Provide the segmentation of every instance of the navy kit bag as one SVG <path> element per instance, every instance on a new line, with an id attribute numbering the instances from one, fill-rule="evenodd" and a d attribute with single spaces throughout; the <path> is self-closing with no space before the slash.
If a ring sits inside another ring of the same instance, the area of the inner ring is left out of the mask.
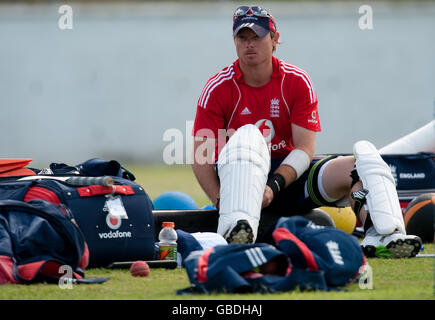
<path id="1" fill-rule="evenodd" d="M 33 200 L 28 203 L 14 200 L 0 200 L 0 284 L 10 283 L 21 284 L 40 282 L 46 282 L 59 283 L 60 278 L 64 276 L 68 267 L 71 274 L 66 274 L 73 283 L 102 283 L 108 279 L 85 279 L 83 270 L 87 267 L 89 255 L 84 237 L 80 230 L 74 222 L 71 214 L 66 208 L 52 204 L 43 200 Z"/>
<path id="2" fill-rule="evenodd" d="M 262 243 L 257 244 L 239 244 L 221 245 L 202 251 L 192 251 L 184 261 L 185 267 L 192 287 L 178 291 L 179 294 L 190 293 L 214 293 L 218 292 L 229 293 L 270 293 L 291 291 L 298 287 L 302 289 L 311 289 L 328 290 L 322 272 L 291 268 L 287 255 L 270 245 Z"/>
<path id="3" fill-rule="evenodd" d="M 403 212 L 414 198 L 426 193 L 435 192 L 435 154 L 426 152 L 427 153 L 407 154 L 398 154 L 382 155 L 383 159 L 389 166 L 396 183 L 396 187 L 401 207 Z"/>
<path id="4" fill-rule="evenodd" d="M 179 291 L 179 293 L 194 292 L 202 293 L 219 292 L 235 293 L 256 292 L 267 292 L 271 293 L 290 291 L 298 288 L 302 290 L 310 289 L 329 290 L 345 286 L 353 282 L 360 274 L 366 264 L 365 258 L 356 238 L 336 228 L 319 226 L 307 219 L 297 216 L 279 219 L 273 234 L 277 247 L 265 243 L 250 244 L 233 244 L 217 246 L 204 250 L 194 238 L 187 233 L 178 231 L 179 239 L 179 248 L 192 287 Z"/>
<path id="5" fill-rule="evenodd" d="M 83 233 L 90 250 L 89 267 L 105 267 L 115 262 L 142 260 L 152 260 L 154 256 L 154 244 L 155 240 L 154 221 L 152 214 L 153 207 L 152 202 L 143 188 L 133 181 L 135 176 L 121 167 L 119 163 L 113 160 L 109 161 L 98 159 L 92 159 L 75 166 L 70 166 L 63 164 L 51 164 L 49 168 L 38 171 L 38 175 L 25 177 L 20 179 L 15 177 L 13 182 L 10 178 L 0 181 L 0 199 L 13 199 L 27 202 L 36 199 L 43 199 L 54 204 L 66 206 L 70 209 L 79 227 Z M 113 184 L 107 186 L 100 183 L 95 183 L 91 181 L 101 181 L 102 176 L 110 178 Z M 95 177 L 99 180 L 94 180 L 88 177 Z"/>
<path id="6" fill-rule="evenodd" d="M 307 219 L 300 216 L 296 216 L 289 218 L 282 218 L 278 221 L 273 233 L 273 237 L 278 248 L 290 257 L 293 266 L 297 268 L 308 269 L 314 271 L 320 270 L 324 272 L 325 279 L 328 286 L 333 287 L 345 286 L 354 281 L 359 274 L 361 266 L 366 264 L 365 258 L 358 241 L 354 236 L 348 234 L 341 230 L 334 227 L 319 226 Z"/>

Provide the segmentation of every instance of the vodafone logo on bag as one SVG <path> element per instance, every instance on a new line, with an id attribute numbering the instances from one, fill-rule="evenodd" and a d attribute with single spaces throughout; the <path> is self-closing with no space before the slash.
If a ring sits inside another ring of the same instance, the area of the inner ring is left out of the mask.
<path id="1" fill-rule="evenodd" d="M 106 223 L 109 228 L 117 231 L 111 231 L 103 233 L 98 233 L 100 239 L 108 239 L 127 238 L 131 238 L 132 236 L 131 232 L 129 231 L 125 232 L 121 232 L 118 230 L 121 226 L 122 220 L 120 217 L 116 217 L 110 214 L 107 214 L 106 219 Z"/>
<path id="2" fill-rule="evenodd" d="M 106 219 L 106 223 L 110 229 L 115 230 L 119 229 L 121 225 L 122 221 L 123 220 L 119 218 L 111 215 L 112 214 L 107 214 Z"/>

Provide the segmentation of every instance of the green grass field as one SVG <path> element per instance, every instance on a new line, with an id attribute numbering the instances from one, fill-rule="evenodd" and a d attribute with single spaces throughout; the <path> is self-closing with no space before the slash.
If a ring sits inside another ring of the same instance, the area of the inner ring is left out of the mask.
<path id="1" fill-rule="evenodd" d="M 20 285 L 4 285 L 0 287 L 0 300 L 61 300 L 65 299 L 70 300 L 179 300 L 282 300 L 380 300 L 423 300 L 434 299 L 434 266 L 435 260 L 431 258 L 395 259 L 367 259 L 373 271 L 373 289 L 361 289 L 357 283 L 353 284 L 338 292 L 301 292 L 297 291 L 277 294 L 257 294 L 235 295 L 216 294 L 210 295 L 177 295 L 175 291 L 188 287 L 189 283 L 185 270 L 180 268 L 175 270 L 157 269 L 151 269 L 150 276 L 143 278 L 135 278 L 130 275 L 129 270 L 91 269 L 85 271 L 86 278 L 99 277 L 107 277 L 111 279 L 107 282 L 99 285 L 73 285 L 72 289 L 61 289 L 58 285 L 48 284 Z M 155 166 L 131 165 L 126 167 L 136 175 L 136 181 L 144 187 L 152 200 L 164 191 L 176 190 L 184 192 L 192 196 L 197 202 L 200 207 L 210 203 L 199 186 L 189 166 Z M 435 253 L 434 244 L 425 244 L 425 250 L 421 253 Z"/>

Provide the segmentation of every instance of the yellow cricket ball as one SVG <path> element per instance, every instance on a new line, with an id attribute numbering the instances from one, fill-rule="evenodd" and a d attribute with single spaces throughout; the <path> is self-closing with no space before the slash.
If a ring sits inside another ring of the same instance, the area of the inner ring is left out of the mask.
<path id="1" fill-rule="evenodd" d="M 357 222 L 356 216 L 351 207 L 338 208 L 334 207 L 328 207 L 324 206 L 319 208 L 329 214 L 334 221 L 337 228 L 342 230 L 347 233 L 351 235 L 354 230 Z"/>

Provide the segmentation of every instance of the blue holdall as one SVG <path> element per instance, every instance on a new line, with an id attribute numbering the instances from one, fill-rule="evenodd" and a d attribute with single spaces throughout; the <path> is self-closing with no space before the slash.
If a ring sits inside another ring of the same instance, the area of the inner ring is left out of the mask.
<path id="1" fill-rule="evenodd" d="M 322 270 L 324 274 L 327 285 L 333 287 L 345 286 L 353 281 L 359 274 L 360 267 L 366 264 L 365 258 L 358 241 L 354 236 L 350 235 L 339 229 L 332 227 L 319 226 L 307 219 L 299 216 L 295 216 L 290 218 L 282 218 L 278 221 L 273 233 L 273 237 L 278 248 L 285 253 L 291 260 L 293 266 L 297 268 L 306 268 L 313 271 Z"/>
<path id="2" fill-rule="evenodd" d="M 251 293 L 255 292 L 268 293 L 291 291 L 298 287 L 302 289 L 311 289 L 328 290 L 322 272 L 299 269 L 289 269 L 288 257 L 282 252 L 270 245 L 262 243 L 256 244 L 239 244 L 221 245 L 202 251 L 192 251 L 184 261 L 184 264 L 192 287 L 177 291 L 178 294 L 191 293 Z"/>
<path id="3" fill-rule="evenodd" d="M 291 291 L 297 288 L 304 290 L 310 289 L 325 290 L 330 290 L 346 286 L 354 281 L 360 274 L 366 264 L 366 260 L 356 238 L 336 228 L 319 226 L 307 219 L 299 216 L 284 218 L 279 220 L 274 231 L 273 236 L 276 242 L 276 247 L 265 243 L 220 245 L 203 250 L 201 246 L 192 235 L 181 230 L 177 230 L 179 246 L 179 251 L 183 257 L 183 263 L 192 287 L 178 291 L 179 295 L 188 292 L 207 293 L 216 292 L 237 293 L 256 292 L 269 293 Z"/>
<path id="4" fill-rule="evenodd" d="M 0 284 L 12 283 L 17 284 L 24 284 L 38 282 L 59 283 L 63 279 L 77 283 L 103 283 L 109 279 L 84 279 L 84 270 L 88 264 L 89 254 L 83 234 L 74 222 L 73 217 L 67 208 L 55 205 L 43 200 L 34 200 L 27 202 L 12 200 L 0 200 Z M 69 268 L 70 274 L 66 273 Z"/>
<path id="5" fill-rule="evenodd" d="M 428 193 L 435 192 L 435 154 L 426 152 L 425 153 L 409 154 L 392 154 L 382 155 L 383 160 L 388 164 L 394 177 L 399 200 L 402 211 L 404 213 L 410 202 L 417 197 L 423 194 Z"/>
<path id="6" fill-rule="evenodd" d="M 75 166 L 52 163 L 49 168 L 38 170 L 34 169 L 38 175 L 28 177 L 30 181 L 17 181 L 20 177 L 0 179 L 0 199 L 13 199 L 27 202 L 36 199 L 42 199 L 58 205 L 64 205 L 70 209 L 77 223 L 84 235 L 90 251 L 89 267 L 105 267 L 115 262 L 142 260 L 154 260 L 154 245 L 155 241 L 154 220 L 152 213 L 153 207 L 152 202 L 143 188 L 132 180 L 136 179 L 133 174 L 125 169 L 115 160 L 92 159 Z M 55 179 L 61 177 L 99 177 L 103 175 L 113 178 L 114 184 L 110 186 L 98 185 L 73 185 Z M 124 216 L 112 214 L 116 204 L 116 210 L 122 209 Z M 44 175 L 44 179 L 37 177 L 42 174 Z"/>

